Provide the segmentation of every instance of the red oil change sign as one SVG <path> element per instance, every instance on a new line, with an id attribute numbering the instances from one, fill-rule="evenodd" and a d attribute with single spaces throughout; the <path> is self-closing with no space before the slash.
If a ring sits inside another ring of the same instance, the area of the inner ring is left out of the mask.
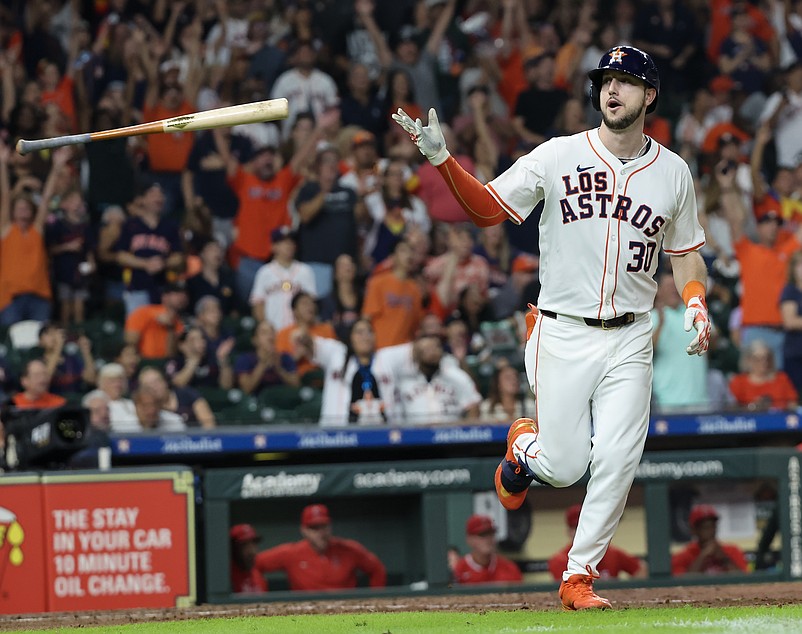
<path id="1" fill-rule="evenodd" d="M 0 480 L 0 614 L 13 614 L 42 612 L 47 610 L 47 600 L 45 570 L 46 537 L 42 520 L 42 491 L 39 476 L 5 475 Z"/>
<path id="2" fill-rule="evenodd" d="M 5 572 L 0 591 L 0 612 L 68 611 L 187 606 L 195 602 L 195 575 L 194 510 L 192 475 L 189 470 L 170 471 L 160 470 L 136 472 L 86 472 L 43 475 L 34 487 L 39 492 L 17 501 L 5 494 L 14 487 L 0 487 L 0 506 L 7 506 L 15 519 L 7 515 L 6 540 L 0 552 L 6 563 L 0 562 L 0 573 Z M 14 588 L 21 588 L 27 603 L 17 600 Z M 0 531 L 4 531 L 3 516 L 0 512 Z M 2 597 L 2 592 L 8 592 L 8 600 Z"/>

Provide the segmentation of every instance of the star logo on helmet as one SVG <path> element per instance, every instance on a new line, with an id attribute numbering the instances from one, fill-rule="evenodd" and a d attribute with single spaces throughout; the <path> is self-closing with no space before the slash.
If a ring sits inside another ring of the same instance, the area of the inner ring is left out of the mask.
<path id="1" fill-rule="evenodd" d="M 623 58 L 628 54 L 619 48 L 618 48 L 610 53 L 610 61 L 614 63 L 620 64 L 623 62 Z"/>

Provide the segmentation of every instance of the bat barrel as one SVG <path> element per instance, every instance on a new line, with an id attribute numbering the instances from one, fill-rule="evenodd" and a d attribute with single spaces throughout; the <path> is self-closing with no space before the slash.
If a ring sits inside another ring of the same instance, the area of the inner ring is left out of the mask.
<path id="1" fill-rule="evenodd" d="M 90 141 L 90 133 L 84 133 L 50 138 L 29 140 L 21 139 L 16 143 L 16 149 L 19 154 L 24 155 L 31 152 L 54 148 L 69 145 L 76 145 L 86 143 Z"/>

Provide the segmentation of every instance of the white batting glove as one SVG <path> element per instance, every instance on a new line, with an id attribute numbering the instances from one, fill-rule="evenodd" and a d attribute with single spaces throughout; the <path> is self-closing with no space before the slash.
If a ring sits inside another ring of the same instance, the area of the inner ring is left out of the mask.
<path id="1" fill-rule="evenodd" d="M 695 329 L 697 334 L 685 351 L 690 355 L 703 355 L 708 349 L 711 330 L 711 323 L 705 301 L 701 296 L 695 296 L 689 300 L 684 316 L 684 327 L 685 331 L 691 331 L 691 327 Z"/>
<path id="2" fill-rule="evenodd" d="M 394 120 L 407 132 L 418 147 L 419 151 L 427 158 L 432 165 L 437 166 L 443 163 L 449 158 L 450 154 L 446 149 L 446 145 L 437 114 L 434 108 L 430 108 L 428 116 L 428 125 L 424 127 L 420 118 L 414 121 L 403 109 L 399 108 L 396 114 L 391 115 Z"/>

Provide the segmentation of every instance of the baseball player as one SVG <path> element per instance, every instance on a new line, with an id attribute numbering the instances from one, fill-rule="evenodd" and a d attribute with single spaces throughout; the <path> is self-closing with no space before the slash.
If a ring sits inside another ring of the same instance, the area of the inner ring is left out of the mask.
<path id="1" fill-rule="evenodd" d="M 708 346 L 710 323 L 705 301 L 706 270 L 698 250 L 704 243 L 704 234 L 697 218 L 693 181 L 685 161 L 643 134 L 645 115 L 656 107 L 660 85 L 658 70 L 648 53 L 623 44 L 609 50 L 589 73 L 592 105 L 602 113 L 601 127 L 574 135 L 550 139 L 516 161 L 513 166 L 484 186 L 458 166 L 446 148 L 436 113 L 431 108 L 427 127 L 402 112 L 392 115 L 441 174 L 475 225 L 490 226 L 508 219 L 521 224 L 541 200 L 545 203 L 540 218 L 540 303 L 528 316 L 529 333 L 525 351 L 526 374 L 536 399 L 537 421 L 525 418 L 515 421 L 508 432 L 507 451 L 496 473 L 495 484 L 500 501 L 507 510 L 520 507 L 533 480 L 557 487 L 570 486 L 581 478 L 590 464 L 590 481 L 559 593 L 564 609 L 611 608 L 611 603 L 593 592 L 593 581 L 622 514 L 647 435 L 652 375 L 651 321 L 649 317 L 656 291 L 655 275 L 660 247 L 669 256 L 676 284 L 686 305 L 685 330 L 696 329 L 687 354 L 703 354 Z"/>
<path id="2" fill-rule="evenodd" d="M 320 503 L 304 507 L 301 517 L 301 532 L 304 538 L 297 542 L 282 544 L 261 552 L 255 557 L 255 567 L 262 573 L 282 570 L 286 572 L 291 590 L 319 591 L 355 588 L 357 584 L 357 572 L 361 571 L 367 576 L 370 587 L 377 588 L 386 586 L 386 568 L 376 555 L 355 540 L 333 536 L 328 508 Z"/>

